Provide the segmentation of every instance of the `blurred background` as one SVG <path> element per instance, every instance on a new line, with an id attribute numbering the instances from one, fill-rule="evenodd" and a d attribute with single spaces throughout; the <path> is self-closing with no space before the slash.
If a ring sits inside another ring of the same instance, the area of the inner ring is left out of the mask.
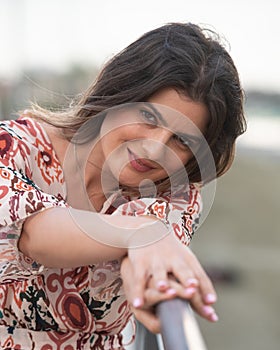
<path id="1" fill-rule="evenodd" d="M 230 171 L 217 181 L 216 196 L 210 213 L 193 240 L 192 247 L 212 277 L 219 295 L 217 311 L 221 320 L 216 324 L 210 324 L 198 318 L 208 350 L 264 349 L 269 350 L 279 349 L 280 337 L 278 316 L 279 310 L 280 264 L 279 206 L 280 134 L 280 80 L 279 17 L 280 3 L 276 0 L 211 0 L 174 0 L 170 2 L 147 0 L 136 2 L 125 0 L 105 0 L 101 1 L 87 0 L 0 0 L 0 119 L 14 118 L 17 110 L 28 107 L 30 101 L 35 101 L 42 105 L 57 109 L 70 103 L 72 98 L 86 89 L 106 61 L 145 32 L 165 23 L 179 21 L 192 22 L 212 28 L 222 35 L 240 73 L 240 77 L 246 94 L 245 110 L 248 122 L 248 130 L 238 141 L 235 161 Z"/>

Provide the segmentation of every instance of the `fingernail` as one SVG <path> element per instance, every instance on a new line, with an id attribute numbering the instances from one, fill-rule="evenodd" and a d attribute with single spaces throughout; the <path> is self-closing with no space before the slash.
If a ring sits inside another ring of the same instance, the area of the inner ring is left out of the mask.
<path id="1" fill-rule="evenodd" d="M 157 284 L 158 288 L 161 289 L 166 288 L 168 286 L 167 282 L 162 280 L 163 281 L 158 281 Z"/>
<path id="2" fill-rule="evenodd" d="M 175 289 L 171 288 L 169 289 L 165 292 L 169 295 L 173 295 L 172 296 L 177 294 L 177 291 Z"/>
<path id="3" fill-rule="evenodd" d="M 185 295 L 188 296 L 186 297 L 191 296 L 195 293 L 197 289 L 193 287 L 189 287 L 185 289 Z"/>
<path id="4" fill-rule="evenodd" d="M 219 318 L 217 314 L 215 313 L 210 316 L 211 321 L 216 322 L 220 319 Z"/>
<path id="5" fill-rule="evenodd" d="M 203 310 L 204 314 L 208 316 L 212 314 L 215 314 L 215 312 L 213 308 L 211 306 L 205 305 L 204 307 L 203 305 Z"/>
<path id="6" fill-rule="evenodd" d="M 208 303 L 213 303 L 217 301 L 217 297 L 213 294 L 207 294 L 205 297 L 205 301 Z"/>
<path id="7" fill-rule="evenodd" d="M 133 301 L 133 306 L 136 308 L 140 307 L 142 304 L 142 300 L 139 298 L 135 298 Z"/>
<path id="8" fill-rule="evenodd" d="M 198 280 L 194 278 L 190 278 L 187 280 L 187 284 L 190 286 L 198 286 Z"/>

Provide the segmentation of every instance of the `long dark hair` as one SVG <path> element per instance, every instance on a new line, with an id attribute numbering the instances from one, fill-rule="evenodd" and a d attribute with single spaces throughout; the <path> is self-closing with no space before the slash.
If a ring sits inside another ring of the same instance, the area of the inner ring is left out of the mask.
<path id="1" fill-rule="evenodd" d="M 79 102 L 66 113 L 60 115 L 54 114 L 46 119 L 42 112 L 36 115 L 61 129 L 66 139 L 70 140 L 79 127 L 90 118 L 109 108 L 126 103 L 145 101 L 158 90 L 169 87 L 175 88 L 179 92 L 188 96 L 195 101 L 203 102 L 207 107 L 210 114 L 210 122 L 205 136 L 213 155 L 216 167 L 216 176 L 223 174 L 231 165 L 234 155 L 235 139 L 245 131 L 246 125 L 243 109 L 243 94 L 237 70 L 229 54 L 222 44 L 217 34 L 190 23 L 170 23 L 146 33 L 115 56 L 106 64 L 95 81 L 83 95 Z M 190 182 L 201 182 L 201 175 L 197 162 L 194 157 L 186 166 Z M 96 120 L 95 129 L 91 131 L 93 137 L 98 135 L 103 119 L 102 117 Z"/>

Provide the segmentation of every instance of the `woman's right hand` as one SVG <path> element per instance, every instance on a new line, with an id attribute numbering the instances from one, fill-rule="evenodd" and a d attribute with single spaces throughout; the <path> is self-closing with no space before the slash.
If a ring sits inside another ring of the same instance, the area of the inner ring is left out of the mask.
<path id="1" fill-rule="evenodd" d="M 153 305 L 160 301 L 176 297 L 176 296 L 189 300 L 194 310 L 200 315 L 210 321 L 217 321 L 218 317 L 211 305 L 216 301 L 216 293 L 209 278 L 195 256 L 188 247 L 184 246 L 177 238 L 170 234 L 168 234 L 160 240 L 147 246 L 135 248 L 129 248 L 127 257 L 123 260 L 121 270 L 126 296 L 132 307 L 137 318 L 142 318 L 141 322 L 146 321 L 146 327 L 153 331 L 158 330 L 159 324 L 157 319 L 153 311 Z"/>

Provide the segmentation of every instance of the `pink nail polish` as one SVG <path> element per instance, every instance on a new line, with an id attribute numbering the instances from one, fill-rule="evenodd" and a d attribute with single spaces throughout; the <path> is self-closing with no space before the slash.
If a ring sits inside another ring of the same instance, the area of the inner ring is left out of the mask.
<path id="1" fill-rule="evenodd" d="M 176 290 L 172 288 L 168 289 L 166 292 L 167 294 L 172 296 L 177 294 Z"/>
<path id="2" fill-rule="evenodd" d="M 166 281 L 158 281 L 157 285 L 159 289 L 162 289 L 167 288 L 168 285 Z"/>
<path id="3" fill-rule="evenodd" d="M 189 287 L 185 289 L 185 295 L 187 296 L 191 296 L 195 293 L 197 289 L 193 287 Z"/>
<path id="4" fill-rule="evenodd" d="M 187 281 L 187 284 L 190 286 L 198 286 L 198 284 L 199 284 L 197 279 L 193 278 L 189 278 Z"/>
<path id="5" fill-rule="evenodd" d="M 220 319 L 219 318 L 216 313 L 212 314 L 210 317 L 211 321 L 216 322 Z"/>
<path id="6" fill-rule="evenodd" d="M 207 294 L 205 297 L 205 301 L 208 303 L 215 303 L 217 300 L 216 296 L 213 294 Z"/>
<path id="7" fill-rule="evenodd" d="M 142 304 L 142 300 L 139 298 L 135 298 L 133 301 L 133 305 L 135 308 L 139 308 Z"/>
<path id="8" fill-rule="evenodd" d="M 210 306 L 206 305 L 204 306 L 203 307 L 203 313 L 208 316 L 214 314 L 215 314 L 215 313 L 214 309 Z"/>

